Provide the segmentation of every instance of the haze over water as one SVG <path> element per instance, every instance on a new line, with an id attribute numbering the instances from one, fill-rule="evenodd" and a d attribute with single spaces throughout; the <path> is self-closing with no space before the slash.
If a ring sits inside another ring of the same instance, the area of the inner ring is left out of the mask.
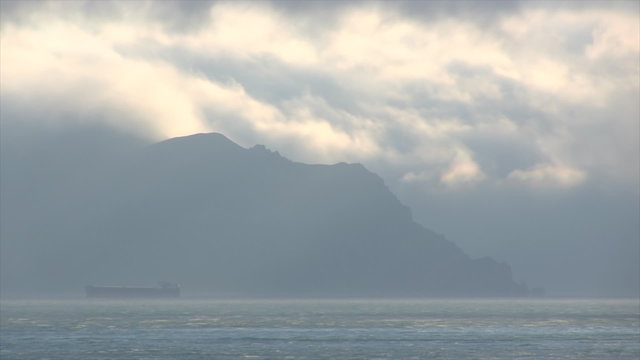
<path id="1" fill-rule="evenodd" d="M 4 359 L 187 359 L 448 359 L 573 359 L 577 360 L 636 359 L 640 356 L 640 307 L 636 300 L 569 299 L 505 300 L 480 299 L 402 300 L 229 300 L 187 299 L 160 301 L 146 300 L 111 300 L 68 299 L 62 300 L 3 301 L 0 322 L 0 357 Z"/>

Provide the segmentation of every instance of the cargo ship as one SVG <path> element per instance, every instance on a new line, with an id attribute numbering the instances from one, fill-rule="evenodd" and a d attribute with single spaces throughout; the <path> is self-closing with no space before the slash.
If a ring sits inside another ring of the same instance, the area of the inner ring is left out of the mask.
<path id="1" fill-rule="evenodd" d="M 89 298 L 176 298 L 180 296 L 180 285 L 166 282 L 161 282 L 158 286 L 154 287 L 119 286 L 96 286 L 90 285 L 85 287 L 86 296 Z"/>

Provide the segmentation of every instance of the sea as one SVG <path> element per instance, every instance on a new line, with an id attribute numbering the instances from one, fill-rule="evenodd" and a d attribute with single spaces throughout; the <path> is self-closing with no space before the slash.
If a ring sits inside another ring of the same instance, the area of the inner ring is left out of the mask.
<path id="1" fill-rule="evenodd" d="M 640 360 L 640 299 L 483 299 L 377 300 L 244 300 L 186 298 L 173 300 L 106 300 L 86 299 L 28 300 L 0 300 L 0 359 L 65 359 L 349 359 L 593 359 Z"/>

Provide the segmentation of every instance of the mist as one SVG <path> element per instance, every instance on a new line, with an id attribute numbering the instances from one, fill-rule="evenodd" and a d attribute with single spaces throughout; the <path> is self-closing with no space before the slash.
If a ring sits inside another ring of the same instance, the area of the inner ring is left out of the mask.
<path id="1" fill-rule="evenodd" d="M 640 296 L 639 79 L 637 2 L 540 3 L 528 2 L 486 2 L 455 5 L 437 2 L 347 3 L 325 7 L 317 3 L 154 2 L 146 6 L 136 2 L 3 2 L 0 26 L 0 103 L 0 244 L 2 248 L 2 292 L 73 292 L 90 283 L 128 281 L 152 285 L 161 280 L 190 282 L 151 259 L 138 264 L 137 277 L 126 279 L 118 249 L 128 249 L 126 244 L 111 246 L 120 237 L 164 237 L 167 245 L 158 252 L 182 252 L 186 263 L 201 264 L 206 261 L 196 247 L 169 243 L 191 230 L 194 240 L 217 235 L 212 227 L 182 227 L 155 213 L 157 224 L 147 227 L 131 224 L 117 232 L 109 225 L 154 209 L 145 203 L 121 203 L 123 190 L 161 197 L 151 202 L 189 213 L 193 217 L 215 218 L 217 214 L 201 214 L 204 202 L 229 184 L 204 186 L 198 179 L 167 174 L 129 180 L 149 148 L 172 137 L 218 132 L 246 150 L 264 144 L 266 153 L 299 164 L 352 164 L 379 178 L 392 206 L 384 220 L 415 224 L 434 238 L 441 238 L 469 259 L 491 258 L 496 264 L 507 264 L 514 283 L 546 288 L 550 296 Z M 180 155 L 183 163 L 213 176 L 218 169 L 208 167 L 209 150 Z M 274 197 L 262 214 L 286 213 L 284 206 L 297 199 Z M 251 160 L 251 175 L 273 168 L 269 155 L 263 161 Z M 103 269 L 91 273 L 83 270 L 98 258 L 106 261 Z M 350 198 L 352 193 L 339 191 L 347 178 L 332 183 L 339 197 Z M 163 233 L 161 225 L 172 223 L 178 233 Z M 370 295 L 388 295 L 398 290 L 390 286 Z M 204 276 L 190 285 L 206 289 Z M 164 186 L 158 194 L 142 185 Z M 248 214 L 259 214 L 236 209 L 239 219 Z M 260 262 L 258 250 L 250 260 L 255 264 Z M 238 279 L 251 277 L 237 268 Z M 316 213 L 315 221 L 333 215 Z M 205 192 L 188 193 L 196 185 Z M 282 179 L 282 188 L 296 188 Z"/>

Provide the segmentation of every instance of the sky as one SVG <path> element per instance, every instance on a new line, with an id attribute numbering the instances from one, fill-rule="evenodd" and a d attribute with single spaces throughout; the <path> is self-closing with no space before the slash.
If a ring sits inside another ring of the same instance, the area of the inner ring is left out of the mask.
<path id="1" fill-rule="evenodd" d="M 0 22 L 0 67 L 2 122 L 48 128 L 94 125 L 108 126 L 150 142 L 202 132 L 220 132 L 246 148 L 261 143 L 292 160 L 309 163 L 359 162 L 380 176 L 401 201 L 411 207 L 415 220 L 452 240 L 473 256 L 490 256 L 511 264 L 516 279 L 561 295 L 612 295 L 637 293 L 640 280 L 640 3 L 636 1 L 483 1 L 303 2 L 285 1 L 235 2 L 181 1 L 2 1 Z"/>

